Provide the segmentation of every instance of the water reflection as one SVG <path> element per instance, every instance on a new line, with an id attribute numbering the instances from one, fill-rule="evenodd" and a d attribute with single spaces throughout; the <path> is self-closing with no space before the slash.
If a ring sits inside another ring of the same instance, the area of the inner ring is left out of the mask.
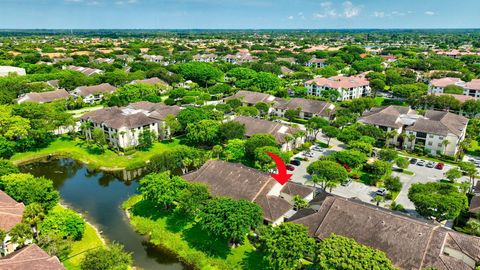
<path id="1" fill-rule="evenodd" d="M 141 236 L 134 232 L 129 224 L 128 220 L 120 206 L 122 202 L 135 193 L 138 185 L 137 181 L 122 181 L 110 174 L 99 172 L 88 171 L 85 166 L 71 159 L 58 159 L 26 165 L 22 168 L 23 172 L 32 174 L 36 176 L 43 176 L 52 180 L 56 189 L 60 192 L 63 203 L 84 214 L 90 222 L 98 228 L 109 241 L 115 241 L 124 245 L 127 251 L 132 252 L 135 266 L 145 269 L 158 269 L 173 270 L 186 269 L 173 254 L 150 244 Z"/>

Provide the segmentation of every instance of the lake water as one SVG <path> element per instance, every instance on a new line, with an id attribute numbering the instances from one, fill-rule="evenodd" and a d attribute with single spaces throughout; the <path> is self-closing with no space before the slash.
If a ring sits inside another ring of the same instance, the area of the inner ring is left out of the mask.
<path id="1" fill-rule="evenodd" d="M 85 166 L 71 159 L 59 159 L 46 162 L 39 162 L 23 166 L 21 171 L 38 176 L 43 176 L 52 180 L 62 199 L 62 203 L 84 214 L 88 221 L 98 228 L 109 242 L 115 241 L 125 246 L 125 250 L 132 253 L 134 265 L 144 269 L 182 270 L 187 268 L 180 263 L 174 255 L 158 247 L 148 244 L 144 237 L 134 231 L 121 207 L 122 202 L 135 193 L 138 185 L 137 181 L 125 182 L 120 180 L 113 175 L 101 172 L 88 172 Z"/>

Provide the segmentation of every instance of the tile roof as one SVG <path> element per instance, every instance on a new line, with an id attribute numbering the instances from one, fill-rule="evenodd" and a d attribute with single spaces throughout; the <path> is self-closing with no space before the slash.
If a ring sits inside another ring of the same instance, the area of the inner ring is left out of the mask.
<path id="1" fill-rule="evenodd" d="M 392 105 L 388 106 L 373 108 L 371 110 L 364 112 L 359 120 L 359 122 L 366 124 L 376 125 L 397 128 L 404 126 L 400 118 L 401 115 L 413 115 L 417 113 L 408 107 Z"/>
<path id="2" fill-rule="evenodd" d="M 364 203 L 339 197 L 329 196 L 323 202 L 318 212 L 291 221 L 307 226 L 311 235 L 320 239 L 325 239 L 333 233 L 352 238 L 360 243 L 385 252 L 395 265 L 402 269 L 421 269 L 432 266 L 440 270 L 455 270 L 466 269 L 473 270 L 473 267 L 461 260 L 450 256 L 446 254 L 445 248 L 458 250 L 476 262 L 480 262 L 480 238 L 461 234 L 444 228 L 431 222 L 424 220 L 415 219 Z"/>
<path id="3" fill-rule="evenodd" d="M 446 78 L 434 79 L 429 82 L 434 86 L 437 87 L 445 87 L 449 85 L 454 85 L 464 83 L 461 79 L 457 78 L 449 77 L 444 77 Z"/>
<path id="4" fill-rule="evenodd" d="M 272 95 L 259 92 L 248 91 L 244 90 L 241 90 L 231 97 L 230 97 L 226 99 L 236 98 L 240 99 L 244 102 L 248 103 L 249 104 L 254 104 L 260 102 L 266 102 L 266 103 L 270 102 L 274 102 L 276 98 Z"/>
<path id="5" fill-rule="evenodd" d="M 24 209 L 24 203 L 19 203 L 12 198 L 4 192 L 0 190 L 0 228 L 4 231 L 10 231 L 14 226 L 22 221 L 22 217 Z"/>
<path id="6" fill-rule="evenodd" d="M 444 135 L 451 133 L 459 137 L 463 134 L 463 130 L 464 130 L 468 123 L 468 118 L 455 114 L 449 112 L 428 110 L 425 114 L 426 119 L 420 118 L 411 126 L 407 127 L 407 130 Z"/>
<path id="7" fill-rule="evenodd" d="M 293 98 L 293 99 L 281 102 L 278 102 L 273 105 L 274 108 L 285 110 L 289 109 L 294 110 L 298 108 L 303 112 L 324 116 L 330 116 L 330 115 L 335 107 L 333 104 L 323 101 L 309 99 L 299 98 Z"/>
<path id="8" fill-rule="evenodd" d="M 35 244 L 31 244 L 4 257 L 0 259 L 0 269 L 9 270 L 65 270 L 64 266 L 60 262 L 57 257 L 48 255 L 48 254 Z"/>
<path id="9" fill-rule="evenodd" d="M 157 84 L 168 85 L 166 82 L 156 77 L 152 77 L 152 78 L 141 80 L 135 80 L 131 82 L 134 83 L 139 83 L 153 85 Z"/>
<path id="10" fill-rule="evenodd" d="M 85 86 L 77 87 L 74 91 L 79 95 L 85 97 L 92 94 L 103 93 L 113 93 L 117 88 L 113 86 L 108 83 L 102 83 L 102 84 L 91 86 Z"/>
<path id="11" fill-rule="evenodd" d="M 343 89 L 360 87 L 367 86 L 369 85 L 369 81 L 364 78 L 359 77 L 355 76 L 348 77 L 340 76 L 333 76 L 335 77 L 325 78 L 321 78 L 319 77 L 312 80 L 307 81 L 306 84 L 314 84 L 318 86 L 321 86 L 329 88 L 339 89 Z"/>
<path id="12" fill-rule="evenodd" d="M 232 120 L 245 124 L 246 131 L 245 134 L 248 138 L 256 134 L 270 134 L 274 136 L 278 144 L 282 144 L 286 142 L 285 138 L 287 134 L 292 134 L 298 130 L 298 129 L 287 126 L 281 123 L 250 117 L 244 116 L 237 116 Z"/>
<path id="13" fill-rule="evenodd" d="M 64 89 L 59 89 L 55 90 L 46 92 L 32 92 L 25 94 L 25 96 L 21 98 L 22 102 L 30 102 L 45 103 L 52 102 L 56 100 L 64 99 L 68 99 L 70 96 L 68 92 Z"/>
<path id="14" fill-rule="evenodd" d="M 465 88 L 475 90 L 480 90 L 480 79 L 476 79 L 474 80 L 473 80 L 465 84 Z"/>

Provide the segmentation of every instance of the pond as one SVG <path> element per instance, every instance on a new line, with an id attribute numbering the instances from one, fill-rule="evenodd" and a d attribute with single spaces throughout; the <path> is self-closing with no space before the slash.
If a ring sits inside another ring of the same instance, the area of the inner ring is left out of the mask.
<path id="1" fill-rule="evenodd" d="M 125 182 L 120 180 L 113 175 L 101 172 L 89 172 L 83 164 L 70 159 L 58 159 L 26 165 L 22 167 L 22 172 L 30 173 L 36 176 L 43 176 L 52 180 L 62 199 L 62 203 L 83 214 L 89 222 L 97 228 L 108 241 L 114 241 L 124 245 L 125 250 L 132 253 L 134 265 L 144 269 L 155 269 L 174 270 L 187 269 L 174 255 L 159 247 L 149 244 L 146 239 L 134 231 L 121 207 L 122 202 L 135 193 L 138 185 L 136 181 Z"/>

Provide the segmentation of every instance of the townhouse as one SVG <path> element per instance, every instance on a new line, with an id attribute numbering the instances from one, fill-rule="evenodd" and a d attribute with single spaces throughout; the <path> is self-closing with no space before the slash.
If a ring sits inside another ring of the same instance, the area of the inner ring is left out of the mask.
<path id="1" fill-rule="evenodd" d="M 293 198 L 296 194 L 308 202 L 314 198 L 314 189 L 310 187 L 297 184 L 292 182 L 288 182 L 283 186 L 274 179 L 267 173 L 236 163 L 231 163 L 220 160 L 209 160 L 199 169 L 183 176 L 188 181 L 192 182 L 203 183 L 207 185 L 211 194 L 220 197 L 230 197 L 237 200 L 244 199 L 258 204 L 263 210 L 265 223 L 277 225 L 283 222 L 287 219 L 295 214 Z"/>
<path id="2" fill-rule="evenodd" d="M 11 66 L 0 66 L 0 77 L 8 76 L 10 74 L 15 74 L 19 76 L 27 75 L 26 74 L 26 72 L 24 68 L 15 67 Z"/>
<path id="3" fill-rule="evenodd" d="M 66 67 L 62 67 L 65 69 L 82 73 L 87 76 L 91 76 L 97 74 L 103 74 L 104 72 L 104 71 L 97 69 L 90 68 L 86 67 L 73 66 L 70 66 Z"/>
<path id="4" fill-rule="evenodd" d="M 465 84 L 464 88 L 465 90 L 464 95 L 470 96 L 476 98 L 476 99 L 480 99 L 480 79 L 475 79 Z"/>
<path id="5" fill-rule="evenodd" d="M 289 100 L 277 99 L 273 105 L 273 109 L 271 113 L 272 114 L 278 117 L 284 117 L 285 112 L 288 110 L 299 110 L 299 118 L 308 119 L 315 116 L 324 118 L 329 121 L 329 119 L 335 109 L 335 105 L 324 101 L 315 100 L 300 98 L 293 98 Z"/>
<path id="6" fill-rule="evenodd" d="M 102 83 L 102 84 L 91 86 L 84 86 L 78 87 L 72 91 L 72 95 L 78 97 L 82 97 L 84 102 L 88 104 L 91 104 L 97 101 L 98 101 L 102 100 L 104 95 L 107 94 L 115 92 L 118 89 L 108 83 Z"/>
<path id="7" fill-rule="evenodd" d="M 465 86 L 465 82 L 458 78 L 448 77 L 444 77 L 446 78 L 434 79 L 429 82 L 428 91 L 429 94 L 437 94 L 444 93 L 444 88 L 450 85 L 455 85 L 463 88 Z"/>
<path id="8" fill-rule="evenodd" d="M 197 54 L 193 56 L 193 61 L 201 62 L 205 62 L 209 63 L 217 61 L 218 56 L 215 54 Z"/>
<path id="9" fill-rule="evenodd" d="M 64 100 L 69 98 L 70 94 L 64 89 L 59 89 L 55 90 L 46 92 L 31 92 L 21 96 L 17 99 L 17 103 L 20 104 L 26 102 L 41 103 L 48 103 L 60 100 Z"/>
<path id="10" fill-rule="evenodd" d="M 50 256 L 47 252 L 43 251 L 40 247 L 35 244 L 31 244 L 15 252 L 0 259 L 0 269 L 17 270 L 42 270 L 40 269 L 49 270 L 64 270 L 65 268 L 56 256 Z"/>
<path id="11" fill-rule="evenodd" d="M 288 151 L 297 147 L 298 147 L 304 143 L 304 137 L 299 137 L 295 138 L 294 133 L 295 133 L 301 130 L 297 128 L 293 128 L 278 122 L 274 122 L 257 118 L 244 116 L 236 116 L 233 121 L 239 122 L 245 125 L 245 133 L 246 137 L 250 137 L 256 134 L 270 134 L 274 137 L 276 141 L 281 147 L 282 151 Z"/>
<path id="12" fill-rule="evenodd" d="M 11 241 L 11 237 L 7 234 L 14 226 L 22 222 L 22 218 L 23 214 L 25 208 L 23 203 L 19 203 L 9 196 L 4 191 L 0 190 L 0 229 L 7 233 L 3 241 L 0 241 L 0 254 L 3 256 L 7 255 L 13 252 L 17 249 L 19 245 Z M 30 240 L 25 243 L 29 243 L 32 241 Z"/>
<path id="13" fill-rule="evenodd" d="M 139 137 L 144 131 L 148 130 L 157 137 L 162 139 L 170 133 L 164 121 L 168 115 L 172 115 L 176 116 L 181 108 L 177 106 L 168 106 L 160 103 L 142 102 L 132 103 L 125 107 L 111 107 L 102 109 L 86 114 L 81 117 L 81 124 L 89 123 L 88 128 L 85 132 L 87 138 L 92 138 L 92 130 L 96 128 L 103 130 L 106 135 L 108 143 L 114 147 L 123 149 L 139 145 Z"/>
<path id="14" fill-rule="evenodd" d="M 129 83 L 132 84 L 145 84 L 159 86 L 169 86 L 167 85 L 169 84 L 162 80 L 157 77 L 153 77 L 151 78 L 140 80 L 135 80 Z"/>
<path id="15" fill-rule="evenodd" d="M 313 57 L 315 58 L 310 59 L 305 65 L 309 67 L 318 68 L 323 68 L 327 66 L 326 63 L 326 59 L 321 58 L 317 58 Z"/>
<path id="16" fill-rule="evenodd" d="M 256 61 L 257 58 L 251 55 L 250 53 L 246 52 L 241 52 L 234 55 L 233 54 L 229 54 L 225 56 L 222 58 L 225 62 L 233 64 L 237 64 L 248 63 Z"/>
<path id="17" fill-rule="evenodd" d="M 232 96 L 225 99 L 226 100 L 235 98 L 241 100 L 243 104 L 250 106 L 252 106 L 259 102 L 264 102 L 269 104 L 273 104 L 276 100 L 276 97 L 272 95 L 264 93 L 251 91 L 243 90 L 241 90 Z"/>
<path id="18" fill-rule="evenodd" d="M 322 78 L 318 77 L 304 83 L 307 88 L 307 93 L 310 95 L 321 96 L 322 91 L 328 90 L 332 89 L 338 91 L 340 95 L 338 99 L 340 101 L 349 100 L 367 96 L 371 95 L 370 94 L 370 90 L 369 81 L 363 77 L 353 76 L 350 77 L 338 76 L 327 78 Z"/>
<path id="19" fill-rule="evenodd" d="M 365 124 L 370 124 L 389 132 L 393 131 L 395 135 L 388 139 L 390 143 L 405 149 L 415 149 L 415 147 L 419 147 L 425 150 L 430 154 L 435 155 L 442 154 L 452 156 L 456 155 L 459 151 L 460 143 L 464 140 L 468 123 L 468 118 L 455 114 L 449 112 L 429 110 L 425 112 L 425 115 L 421 115 L 408 107 L 396 106 L 390 106 L 373 108 L 362 115 L 358 122 Z"/>
<path id="20" fill-rule="evenodd" d="M 357 242 L 385 252 L 387 256 L 397 268 L 407 270 L 433 269 L 444 270 L 473 270 L 480 262 L 480 238 L 460 233 L 443 227 L 439 224 L 426 220 L 413 218 L 409 216 L 362 202 L 353 198 L 349 199 L 324 194 L 317 196 L 310 202 L 310 208 L 301 209 L 287 221 L 307 226 L 310 235 L 320 241 L 334 234 L 355 239 Z"/>

